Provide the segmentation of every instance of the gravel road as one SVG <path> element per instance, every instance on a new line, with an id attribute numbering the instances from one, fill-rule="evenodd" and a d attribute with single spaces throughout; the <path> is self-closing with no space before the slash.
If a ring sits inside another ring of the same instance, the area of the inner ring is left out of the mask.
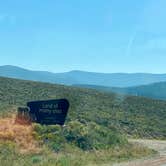
<path id="1" fill-rule="evenodd" d="M 155 150 L 159 152 L 159 155 L 156 156 L 152 158 L 137 160 L 126 162 L 118 164 L 114 164 L 113 166 L 166 166 L 166 141 L 152 140 L 144 140 L 140 139 L 136 140 L 130 139 L 132 140 L 128 140 L 133 143 L 137 143 L 142 144 L 142 145 Z"/>

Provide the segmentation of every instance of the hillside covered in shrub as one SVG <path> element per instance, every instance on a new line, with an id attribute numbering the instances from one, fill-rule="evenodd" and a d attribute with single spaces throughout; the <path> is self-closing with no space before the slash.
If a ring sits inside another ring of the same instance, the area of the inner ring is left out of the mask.
<path id="1" fill-rule="evenodd" d="M 125 95 L 139 96 L 146 97 L 154 99 L 162 100 L 166 100 L 166 82 L 158 82 L 156 83 L 149 84 L 145 85 L 135 86 L 121 88 L 119 87 L 110 87 L 94 85 L 90 85 L 80 84 L 74 85 L 72 86 L 79 87 L 93 89 L 98 90 L 100 91 L 109 93 L 110 91 L 111 93 L 113 92 Z"/>
<path id="2" fill-rule="evenodd" d="M 66 124 L 68 124 L 72 121 L 76 121 L 82 124 L 87 124 L 93 122 L 102 127 L 114 131 L 118 131 L 119 133 L 126 134 L 137 137 L 156 138 L 166 138 L 166 101 L 154 100 L 142 97 L 138 97 L 118 95 L 114 93 L 104 93 L 94 90 L 73 87 L 53 84 L 43 83 L 29 81 L 25 81 L 14 79 L 4 78 L 0 77 L 0 103 L 1 115 L 6 114 L 7 110 L 11 110 L 12 107 L 26 105 L 26 102 L 33 100 L 53 99 L 62 98 L 67 98 L 71 104 Z"/>
<path id="3" fill-rule="evenodd" d="M 0 144 L 0 164 L 7 166 L 15 166 L 19 165 L 28 166 L 34 165 L 39 166 L 83 166 L 91 164 L 93 165 L 110 164 L 117 162 L 154 154 L 157 152 L 134 144 L 129 143 L 127 139 L 127 135 L 133 137 L 160 138 L 166 139 L 165 124 L 166 102 L 157 100 L 152 100 L 147 98 L 115 95 L 115 93 L 103 93 L 99 91 L 52 84 L 4 78 L 0 77 L 0 82 Z M 57 99 L 60 98 L 67 98 L 70 103 L 69 113 L 64 127 L 57 125 L 42 125 L 34 123 L 31 125 L 21 125 L 15 123 L 15 115 L 18 106 L 25 106 L 27 102 L 33 100 Z"/>

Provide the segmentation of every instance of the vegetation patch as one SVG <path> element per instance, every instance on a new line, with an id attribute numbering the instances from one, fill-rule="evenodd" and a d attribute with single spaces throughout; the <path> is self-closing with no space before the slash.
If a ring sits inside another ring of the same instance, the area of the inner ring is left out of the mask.
<path id="1" fill-rule="evenodd" d="M 70 121 L 67 126 L 63 127 L 57 126 L 59 125 L 55 125 L 45 126 L 47 125 L 34 124 L 34 128 L 35 132 L 34 134 L 36 139 L 45 143 L 52 149 L 56 152 L 57 152 L 65 148 L 65 145 L 68 144 L 75 146 L 85 151 L 95 150 L 108 149 L 112 147 L 119 146 L 123 146 L 127 144 L 128 144 L 127 139 L 123 136 L 114 131 L 109 130 L 109 129 L 99 125 L 93 122 L 85 124 L 83 124 L 77 121 Z"/>
<path id="2" fill-rule="evenodd" d="M 81 149 L 68 145 L 65 150 L 62 151 L 57 153 L 53 153 L 52 150 L 43 147 L 43 150 L 39 153 L 38 154 L 32 153 L 19 153 L 19 152 L 16 147 L 12 142 L 8 141 L 9 142 L 0 142 L 0 161 L 1 165 L 8 166 L 20 166 L 18 165 L 27 166 L 76 166 L 95 165 L 99 166 L 102 164 L 107 164 L 112 165 L 112 163 L 129 160 L 135 158 L 145 157 L 145 156 L 154 154 L 155 152 L 142 147 L 140 147 L 133 145 L 128 145 L 121 147 L 112 148 L 101 150 L 86 151 L 82 151 Z"/>
<path id="3" fill-rule="evenodd" d="M 28 101 L 35 100 L 43 100 L 65 98 L 69 99 L 70 105 L 69 113 L 68 115 L 66 125 L 71 121 L 78 121 L 84 124 L 90 122 L 94 122 L 97 124 L 112 130 L 116 129 L 119 133 L 126 134 L 139 138 L 149 138 L 166 139 L 166 101 L 154 100 L 142 97 L 118 95 L 114 93 L 105 93 L 94 90 L 78 88 L 67 86 L 52 84 L 35 82 L 31 81 L 23 81 L 15 79 L 3 78 L 0 77 L 0 114 L 4 117 L 9 112 L 14 111 L 17 106 L 24 106 Z"/>
<path id="4" fill-rule="evenodd" d="M 4 78 L 0 78 L 0 116 L 2 117 L 0 120 L 0 164 L 7 166 L 16 166 L 20 165 L 25 166 L 29 166 L 33 165 L 40 166 L 84 166 L 90 164 L 100 165 L 106 163 L 106 164 L 119 161 L 150 155 L 156 153 L 152 150 L 128 143 L 125 135 L 134 137 L 159 138 L 166 139 L 166 120 L 166 101 L 153 100 L 141 97 L 125 96 L 119 96 L 113 93 L 104 93 L 93 90 L 77 88 L 66 86 L 26 81 Z M 15 113 L 18 106 L 24 106 L 29 101 L 34 100 L 57 99 L 60 98 L 67 98 L 71 105 L 65 126 L 63 127 L 56 125 L 49 125 L 49 126 L 37 124 L 27 125 L 21 125 L 15 124 L 13 113 Z"/>
<path id="5" fill-rule="evenodd" d="M 33 136 L 33 130 L 32 126 L 28 125 L 20 125 L 15 123 L 15 115 L 13 114 L 12 113 L 11 117 L 1 118 L 0 121 L 0 140 L 5 142 L 8 141 L 15 143 L 15 144 L 22 154 L 23 153 L 33 153 L 35 152 L 37 153 L 41 150 L 38 147 L 38 142 L 36 141 L 35 140 Z"/>

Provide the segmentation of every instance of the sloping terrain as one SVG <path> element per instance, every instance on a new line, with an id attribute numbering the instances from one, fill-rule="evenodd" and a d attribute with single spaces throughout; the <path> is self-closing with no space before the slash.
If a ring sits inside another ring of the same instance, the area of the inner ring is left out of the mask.
<path id="1" fill-rule="evenodd" d="M 158 82 L 160 83 L 155 83 L 147 85 L 138 86 L 134 87 L 122 88 L 111 88 L 112 91 L 124 94 L 139 96 L 141 96 L 157 99 L 166 100 L 166 82 Z"/>
<path id="2" fill-rule="evenodd" d="M 0 118 L 0 141 L 11 141 L 15 143 L 18 147 L 17 147 L 21 153 L 27 153 L 25 152 L 32 153 L 38 153 L 40 150 L 38 146 L 38 145 L 37 141 L 34 140 L 33 135 L 33 129 L 31 125 L 24 125 L 16 124 L 15 121 L 15 116 L 14 114 L 10 117 L 4 118 Z"/>
<path id="3" fill-rule="evenodd" d="M 117 95 L 113 93 L 103 93 L 95 90 L 85 89 L 59 85 L 43 83 L 28 81 L 23 81 L 14 79 L 4 78 L 0 78 L 0 104 L 1 114 L 5 114 L 7 109 L 16 106 L 25 105 L 27 101 L 34 100 L 46 99 L 67 98 L 69 101 L 71 106 L 70 107 L 69 113 L 66 124 L 67 123 L 72 120 L 77 120 L 82 123 L 94 122 L 109 129 L 113 130 L 133 136 L 137 137 L 154 138 L 166 138 L 166 102 L 164 101 L 148 99 L 148 98 L 129 96 L 125 96 Z"/>
<path id="4" fill-rule="evenodd" d="M 20 165 L 27 166 L 33 165 L 40 166 L 79 166 L 77 165 L 84 166 L 89 164 L 94 165 L 100 165 L 105 164 L 110 165 L 116 161 L 124 161 L 135 158 L 139 158 L 143 156 L 147 156 L 157 153 L 154 151 L 128 142 L 125 135 L 132 137 L 161 138 L 166 139 L 165 131 L 166 121 L 165 123 L 166 109 L 166 101 L 154 100 L 141 97 L 125 96 L 117 95 L 114 93 L 104 93 L 94 90 L 85 89 L 59 85 L 5 78 L 0 78 L 0 164 L 7 166 L 16 166 Z M 67 98 L 70 103 L 70 108 L 65 127 L 61 127 L 57 125 L 51 125 L 49 126 L 37 124 L 27 125 L 19 125 L 15 123 L 15 117 L 13 116 L 16 112 L 17 106 L 24 106 L 29 100 L 57 99 L 55 98 Z"/>
<path id="5" fill-rule="evenodd" d="M 123 88 L 113 87 L 109 87 L 94 85 L 74 85 L 72 86 L 79 87 L 93 89 L 99 90 L 105 92 L 115 92 L 115 93 L 131 95 L 138 96 L 142 96 L 155 99 L 166 100 L 166 82 L 158 82 L 160 83 L 156 83 L 145 85 L 130 87 Z"/>

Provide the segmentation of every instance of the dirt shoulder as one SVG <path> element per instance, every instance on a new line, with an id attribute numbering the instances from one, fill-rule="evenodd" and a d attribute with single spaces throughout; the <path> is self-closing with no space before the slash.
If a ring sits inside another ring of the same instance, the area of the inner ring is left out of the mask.
<path id="1" fill-rule="evenodd" d="M 147 147 L 155 150 L 159 152 L 160 153 L 156 156 L 151 158 L 131 161 L 123 163 L 115 164 L 113 165 L 116 166 L 166 166 L 166 141 L 154 140 L 144 140 L 140 139 L 134 140 L 136 139 L 130 139 L 129 141 L 133 143 L 137 143 Z"/>

